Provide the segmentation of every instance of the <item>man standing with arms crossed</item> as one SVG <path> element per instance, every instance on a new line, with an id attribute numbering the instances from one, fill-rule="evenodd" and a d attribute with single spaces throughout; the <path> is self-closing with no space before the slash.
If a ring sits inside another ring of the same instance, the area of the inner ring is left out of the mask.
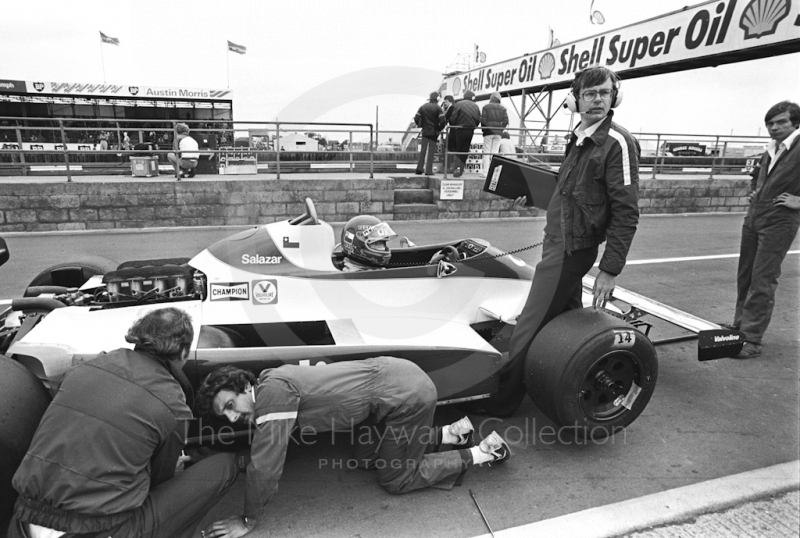
<path id="1" fill-rule="evenodd" d="M 800 146 L 797 140 L 800 136 L 800 105 L 784 100 L 770 108 L 765 117 L 765 124 L 772 139 L 759 164 L 759 174 L 751 180 L 750 206 L 743 222 L 737 278 L 737 297 L 733 327 L 744 332 L 746 340 L 743 350 L 734 358 L 743 359 L 760 357 L 762 338 L 770 322 L 774 305 L 774 299 L 783 260 L 800 227 Z"/>
<path id="2" fill-rule="evenodd" d="M 607 241 L 594 285 L 593 307 L 603 307 L 615 288 L 615 278 L 623 269 L 638 223 L 638 171 L 640 147 L 636 139 L 625 129 L 613 122 L 613 109 L 621 103 L 620 83 L 617 74 L 601 65 L 577 73 L 566 103 L 571 111 L 580 113 L 581 122 L 571 135 L 559 173 L 555 192 L 548 206 L 542 259 L 537 265 L 529 296 L 516 324 L 509 345 L 510 364 L 501 378 L 500 394 L 491 404 L 497 414 L 511 414 L 517 409 L 525 394 L 523 379 L 524 363 L 533 339 L 548 322 L 563 312 L 582 307 L 582 279 L 595 264 L 600 243 Z M 525 204 L 525 196 L 514 201 L 518 204 Z"/>

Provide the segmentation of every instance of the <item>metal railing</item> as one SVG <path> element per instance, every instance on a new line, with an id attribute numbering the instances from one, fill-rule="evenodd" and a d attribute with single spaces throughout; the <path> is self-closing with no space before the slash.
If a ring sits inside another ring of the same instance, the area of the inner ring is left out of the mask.
<path id="1" fill-rule="evenodd" d="M 409 131 L 377 130 L 369 123 L 338 123 L 265 121 L 185 120 L 192 133 L 221 141 L 199 149 L 202 156 L 223 172 L 235 158 L 256 164 L 256 170 L 273 167 L 278 179 L 284 171 L 306 170 L 310 168 L 369 172 L 372 179 L 376 168 L 393 170 L 415 168 L 418 155 L 418 142 Z M 76 118 L 30 118 L 0 117 L 0 174 L 18 170 L 23 176 L 40 170 L 65 172 L 70 182 L 74 172 L 131 173 L 129 157 L 151 154 L 159 157 L 160 164 L 168 166 L 167 153 L 181 154 L 173 148 L 174 127 L 178 120 L 111 120 Z M 640 177 L 679 173 L 713 176 L 724 173 L 745 174 L 767 145 L 769 137 L 651 133 L 633 133 L 641 145 Z M 569 131 L 550 129 L 544 135 L 541 128 L 506 128 L 514 141 L 525 140 L 526 146 L 516 145 L 514 157 L 528 162 L 559 166 L 563 157 Z M 440 150 L 434 161 L 446 179 L 456 153 L 449 150 L 446 141 L 451 134 L 448 125 L 439 138 Z M 469 170 L 480 170 L 480 161 L 483 156 L 481 128 L 475 129 L 470 153 L 458 153 Z M 321 136 L 313 143 L 323 145 L 313 151 L 285 143 L 302 131 L 316 131 Z M 148 140 L 155 149 L 133 149 Z M 342 140 L 332 144 L 334 135 Z M 236 133 L 247 134 L 237 138 Z"/>

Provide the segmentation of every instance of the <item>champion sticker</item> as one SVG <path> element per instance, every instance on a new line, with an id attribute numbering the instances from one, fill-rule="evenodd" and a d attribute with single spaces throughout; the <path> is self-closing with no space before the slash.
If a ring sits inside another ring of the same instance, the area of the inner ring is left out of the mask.
<path id="1" fill-rule="evenodd" d="M 635 343 L 636 339 L 635 331 L 631 330 L 614 330 L 613 333 L 614 339 L 613 343 L 613 347 L 618 348 L 628 348 L 632 347 Z"/>
<path id="2" fill-rule="evenodd" d="M 499 165 L 495 167 L 492 176 L 491 181 L 489 185 L 489 191 L 496 191 L 500 176 L 503 166 Z"/>
<path id="3" fill-rule="evenodd" d="M 252 282 L 252 303 L 258 305 L 263 305 L 276 304 L 278 301 L 278 294 L 277 281 L 273 280 L 260 280 Z"/>
<path id="4" fill-rule="evenodd" d="M 244 282 L 239 283 L 210 283 L 210 301 L 225 301 L 246 300 L 250 299 L 248 283 Z"/>

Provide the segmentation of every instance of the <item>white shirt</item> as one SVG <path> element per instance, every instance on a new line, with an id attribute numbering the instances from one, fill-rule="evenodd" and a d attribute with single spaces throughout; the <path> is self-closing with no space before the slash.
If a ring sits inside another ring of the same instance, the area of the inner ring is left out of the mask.
<path id="1" fill-rule="evenodd" d="M 499 146 L 498 153 L 502 155 L 516 155 L 516 150 L 514 145 L 510 139 L 501 138 Z"/>
<path id="2" fill-rule="evenodd" d="M 581 147 L 585 138 L 591 137 L 600 125 L 605 119 L 605 116 L 604 118 L 596 122 L 584 130 L 580 128 L 582 124 L 575 129 L 574 133 L 577 137 L 576 145 Z"/>
<path id="3" fill-rule="evenodd" d="M 181 139 L 179 143 L 179 147 L 181 151 L 181 159 L 199 159 L 199 153 L 197 153 L 199 147 L 197 141 L 192 137 L 188 135 Z"/>
<path id="4" fill-rule="evenodd" d="M 767 151 L 771 158 L 768 167 L 768 172 L 770 172 L 780 156 L 789 149 L 800 134 L 800 129 L 796 129 L 789 135 L 778 145 L 774 139 L 769 141 Z"/>

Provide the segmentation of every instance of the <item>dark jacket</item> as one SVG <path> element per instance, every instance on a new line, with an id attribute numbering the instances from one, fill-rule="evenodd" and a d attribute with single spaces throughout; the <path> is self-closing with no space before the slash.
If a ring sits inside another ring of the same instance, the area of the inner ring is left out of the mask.
<path id="1" fill-rule="evenodd" d="M 470 99 L 465 98 L 457 102 L 451 107 L 452 113 L 449 118 L 450 127 L 460 127 L 474 130 L 479 124 L 481 116 L 481 112 L 477 104 Z"/>
<path id="2" fill-rule="evenodd" d="M 185 439 L 185 423 L 192 416 L 180 386 L 162 362 L 149 355 L 126 349 L 119 349 L 78 365 L 65 376 L 58 392 L 44 415 L 26 455 L 13 479 L 13 485 L 20 495 L 14 510 L 19 521 L 75 533 L 96 532 L 112 528 L 131 516 L 132 511 L 143 504 L 152 487 L 172 477 Z"/>
<path id="3" fill-rule="evenodd" d="M 506 108 L 498 102 L 494 96 L 482 109 L 480 122 L 483 128 L 483 136 L 492 135 L 501 135 L 505 128 L 509 123 L 508 115 Z M 493 129 L 488 129 L 485 127 L 496 127 Z"/>
<path id="4" fill-rule="evenodd" d="M 638 141 L 627 131 L 612 121 L 613 112 L 609 112 L 596 131 L 579 146 L 575 145 L 577 137 L 573 134 L 567 147 L 564 161 L 559 171 L 557 187 L 561 195 L 561 227 L 567 252 L 593 247 L 607 239 L 607 244 L 599 266 L 601 270 L 617 276 L 622 271 L 638 222 L 638 175 L 640 148 Z"/>
<path id="5" fill-rule="evenodd" d="M 751 180 L 751 191 L 755 191 L 755 196 L 748 209 L 744 223 L 756 229 L 777 224 L 787 224 L 795 231 L 800 223 L 800 212 L 783 206 L 775 206 L 772 201 L 776 197 L 784 192 L 800 197 L 800 136 L 798 136 L 788 150 L 781 154 L 771 171 L 768 170 L 771 158 L 768 152 L 764 152 L 759 163 L 759 171 L 757 176 Z"/>
<path id="6" fill-rule="evenodd" d="M 437 398 L 435 386 L 423 372 L 407 361 L 390 357 L 378 357 L 356 361 L 345 361 L 314 368 L 292 365 L 286 365 L 262 372 L 255 394 L 255 416 L 256 428 L 251 447 L 251 461 L 247 468 L 244 515 L 256 518 L 277 491 L 284 464 L 293 426 L 297 423 L 305 434 L 313 432 L 348 431 L 371 415 L 378 424 L 391 413 L 405 412 L 404 407 L 425 401 L 433 405 Z"/>
<path id="7" fill-rule="evenodd" d="M 422 129 L 421 135 L 426 138 L 435 139 L 438 135 L 445 125 L 445 115 L 442 109 L 437 103 L 429 101 L 420 107 L 414 118 L 415 124 Z"/>

